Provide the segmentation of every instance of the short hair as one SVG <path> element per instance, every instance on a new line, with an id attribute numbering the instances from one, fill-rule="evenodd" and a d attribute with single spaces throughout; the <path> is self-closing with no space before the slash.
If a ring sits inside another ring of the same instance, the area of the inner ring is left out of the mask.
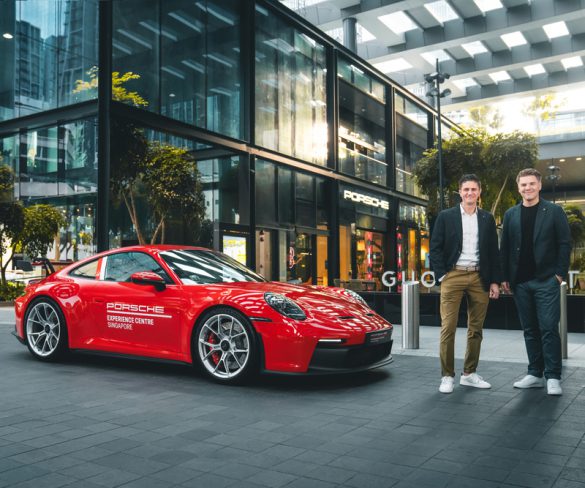
<path id="1" fill-rule="evenodd" d="M 531 176 L 535 176 L 539 182 L 541 181 L 542 177 L 541 173 L 537 170 L 533 168 L 526 168 L 521 170 L 518 174 L 516 178 L 516 183 L 518 183 L 520 178 L 522 177 Z"/>
<path id="2" fill-rule="evenodd" d="M 464 174 L 459 180 L 458 185 L 459 183 L 459 189 L 465 182 L 472 181 L 476 183 L 481 190 L 481 183 L 479 178 L 474 174 Z"/>

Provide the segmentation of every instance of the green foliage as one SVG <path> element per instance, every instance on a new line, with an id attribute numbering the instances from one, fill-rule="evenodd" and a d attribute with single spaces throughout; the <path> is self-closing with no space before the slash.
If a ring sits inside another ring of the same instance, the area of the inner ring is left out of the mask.
<path id="1" fill-rule="evenodd" d="M 64 227 L 66 223 L 65 219 L 57 209 L 50 205 L 40 204 L 25 208 L 24 215 L 24 227 L 20 236 L 20 241 L 22 245 L 22 250 L 29 256 L 33 258 L 45 256 L 52 245 L 55 237 L 61 227 Z"/>
<path id="2" fill-rule="evenodd" d="M 475 126 L 482 128 L 490 128 L 496 130 L 501 128 L 503 123 L 503 117 L 498 108 L 495 108 L 491 105 L 484 105 L 473 107 L 469 110 L 469 115 Z"/>
<path id="3" fill-rule="evenodd" d="M 505 210 L 514 203 L 517 197 L 515 176 L 521 169 L 534 166 L 538 158 L 538 151 L 535 138 L 530 134 L 517 131 L 509 134 L 498 133 L 493 135 L 488 134 L 486 130 L 481 128 L 474 128 L 459 136 L 443 141 L 443 166 L 445 186 L 445 201 L 453 203 L 449 195 L 455 196 L 458 190 L 458 180 L 465 173 L 476 173 L 482 182 L 482 206 L 490 210 L 498 219 L 502 217 Z M 436 215 L 438 211 L 438 152 L 435 147 L 424 152 L 415 169 L 415 178 L 423 193 L 429 197 L 429 215 Z"/>
<path id="4" fill-rule="evenodd" d="M 143 98 L 138 92 L 128 90 L 124 84 L 132 80 L 140 79 L 140 75 L 135 73 L 129 72 L 122 74 L 118 72 L 112 72 L 112 99 L 123 103 L 127 103 L 136 107 L 143 107 L 148 106 L 148 101 Z M 89 77 L 89 81 L 80 80 L 76 80 L 76 85 L 72 93 L 79 93 L 97 91 L 99 83 L 99 71 L 97 66 L 93 66 L 87 73 Z"/>
<path id="5" fill-rule="evenodd" d="M 4 283 L 0 285 L 0 302 L 7 301 L 11 301 L 23 294 L 25 286 L 23 283 L 9 282 Z"/>
<path id="6" fill-rule="evenodd" d="M 577 255 L 577 249 L 579 245 L 585 242 L 585 216 L 579 206 L 570 204 L 568 204 L 563 206 L 567 217 L 570 229 L 572 242 L 573 266 L 578 265 L 582 264 L 576 262 L 580 259 Z M 581 256 L 581 259 L 585 259 L 585 256 Z M 574 269 L 582 269 L 578 267 Z"/>
<path id="7" fill-rule="evenodd" d="M 5 202 L 9 201 L 13 199 L 14 179 L 14 174 L 12 170 L 8 165 L 2 164 L 2 157 L 0 154 L 0 202 Z"/>
<path id="8" fill-rule="evenodd" d="M 205 204 L 200 174 L 192 157 L 187 150 L 170 145 L 166 145 L 150 142 L 142 178 L 147 194 L 147 200 L 150 204 L 159 223 L 151 241 L 153 244 L 161 232 L 161 242 L 164 242 L 164 232 L 166 221 L 171 213 L 176 212 L 187 217 L 187 221 L 201 222 L 205 215 Z"/>

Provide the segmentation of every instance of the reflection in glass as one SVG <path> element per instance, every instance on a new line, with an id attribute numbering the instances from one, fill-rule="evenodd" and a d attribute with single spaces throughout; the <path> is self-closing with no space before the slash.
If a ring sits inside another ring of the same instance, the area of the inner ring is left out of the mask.
<path id="1" fill-rule="evenodd" d="M 256 48 L 255 139 L 257 144 L 316 164 L 325 165 L 327 160 L 326 78 L 326 55 L 324 46 L 305 34 L 295 29 L 264 8 L 256 6 Z"/>
<path id="2" fill-rule="evenodd" d="M 95 90 L 80 94 L 75 92 L 77 80 L 87 80 L 87 72 L 97 64 L 97 0 L 76 1 L 56 0 L 52 1 L 40 0 L 16 1 L 4 0 L 0 3 L 0 24 L 3 32 L 12 33 L 12 38 L 0 37 L 0 63 L 5 73 L 0 78 L 0 121 L 74 103 L 89 98 L 94 98 L 98 95 Z"/>
<path id="3" fill-rule="evenodd" d="M 417 196 L 422 196 L 414 178 L 414 170 L 416 163 L 422 156 L 422 154 L 427 147 L 427 112 L 401 97 L 397 95 L 396 100 L 400 102 L 397 107 L 396 120 L 396 153 L 395 157 L 396 171 L 396 190 Z M 419 121 L 424 120 L 424 125 L 419 124 Z M 402 110 L 397 110 L 399 105 Z"/>
<path id="4" fill-rule="evenodd" d="M 17 200 L 20 196 L 19 183 L 18 185 L 19 176 L 18 160 L 19 152 L 19 136 L 10 136 L 8 137 L 0 138 L 0 166 L 5 166 L 9 168 L 9 177 L 12 179 L 13 187 L 0 194 L 0 199 L 13 200 Z"/>

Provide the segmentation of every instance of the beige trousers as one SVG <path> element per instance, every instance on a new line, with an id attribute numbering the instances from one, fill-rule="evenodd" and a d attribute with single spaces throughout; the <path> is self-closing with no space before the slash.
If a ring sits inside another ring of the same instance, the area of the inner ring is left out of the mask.
<path id="1" fill-rule="evenodd" d="M 483 288 L 480 278 L 479 272 L 452 270 L 445 277 L 441 283 L 440 310 L 441 317 L 440 350 L 440 356 L 442 376 L 455 376 L 454 361 L 454 351 L 455 335 L 460 305 L 464 292 L 467 297 L 468 320 L 467 337 L 467 345 L 464 363 L 464 374 L 472 373 L 476 371 L 479 359 L 481 346 L 483 325 L 489 302 L 489 294 Z"/>

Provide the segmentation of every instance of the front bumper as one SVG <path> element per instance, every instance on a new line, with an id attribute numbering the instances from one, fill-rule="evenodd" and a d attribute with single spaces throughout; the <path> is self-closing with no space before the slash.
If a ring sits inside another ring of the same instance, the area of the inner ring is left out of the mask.
<path id="1" fill-rule="evenodd" d="M 381 344 L 359 345 L 343 347 L 334 347 L 323 345 L 318 345 L 315 349 L 308 369 L 307 374 L 320 374 L 343 373 L 360 371 L 372 369 L 384 366 L 391 363 L 393 359 L 391 352 L 393 340 Z"/>

